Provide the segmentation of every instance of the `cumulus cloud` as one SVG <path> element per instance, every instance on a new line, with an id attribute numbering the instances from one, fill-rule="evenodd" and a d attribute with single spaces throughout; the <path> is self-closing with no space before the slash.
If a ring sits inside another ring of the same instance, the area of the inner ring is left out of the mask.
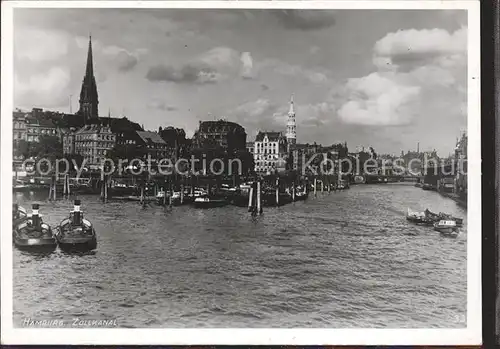
<path id="1" fill-rule="evenodd" d="M 331 27 L 335 25 L 334 11 L 322 10 L 295 10 L 289 9 L 287 10 L 276 10 L 271 12 L 285 28 L 299 30 L 317 30 Z"/>
<path id="2" fill-rule="evenodd" d="M 248 52 L 240 53 L 233 49 L 226 47 L 216 47 L 200 55 L 188 63 L 178 66 L 159 64 L 152 66 L 146 74 L 147 79 L 154 82 L 166 81 L 180 83 L 186 83 L 205 84 L 216 83 L 227 78 L 240 76 L 247 77 L 251 74 L 252 62 L 251 54 Z"/>
<path id="3" fill-rule="evenodd" d="M 20 106 L 26 106 L 30 107 L 34 105 L 47 108 L 60 106 L 66 104 L 68 100 L 68 95 L 67 93 L 70 82 L 70 74 L 68 70 L 60 67 L 53 67 L 45 73 L 37 74 L 33 75 L 27 80 L 20 79 L 16 73 L 14 77 L 15 103 Z"/>
<path id="4" fill-rule="evenodd" d="M 365 125 L 400 125 L 409 123 L 412 117 L 410 105 L 418 96 L 420 92 L 420 87 L 416 86 L 407 86 L 396 82 L 393 78 L 384 76 L 378 73 L 374 73 L 362 78 L 350 79 L 347 84 L 349 101 L 338 110 L 338 114 L 341 120 L 347 123 L 351 123 Z"/>
<path id="5" fill-rule="evenodd" d="M 458 91 L 463 89 L 466 83 L 467 41 L 467 31 L 465 27 L 451 33 L 443 29 L 403 30 L 388 34 L 375 43 L 373 50 L 374 56 L 373 61 L 378 71 L 361 78 L 349 79 L 345 89 L 347 101 L 338 109 L 338 116 L 343 122 L 348 123 L 366 125 L 404 125 L 412 122 L 415 113 L 425 105 L 433 101 L 426 99 L 439 93 L 450 99 L 450 111 L 454 104 L 461 105 L 467 98 Z M 426 92 L 425 102 L 423 96 Z"/>
<path id="6" fill-rule="evenodd" d="M 36 62 L 45 61 L 49 61 L 57 59 L 68 54 L 68 36 L 61 32 L 50 30 L 43 30 L 27 27 L 14 30 L 14 53 L 17 58 L 26 58 Z"/>
<path id="7" fill-rule="evenodd" d="M 118 70 L 122 72 L 126 72 L 132 70 L 138 63 L 137 54 L 132 53 L 123 48 L 113 45 L 109 46 L 105 46 L 101 48 L 102 53 L 111 59 L 111 64 L 115 66 Z M 143 52 L 143 50 L 139 48 L 139 54 Z"/>
<path id="8" fill-rule="evenodd" d="M 241 76 L 245 79 L 249 79 L 253 78 L 253 60 L 250 52 L 243 52 L 241 55 L 242 68 L 242 72 Z"/>
<path id="9" fill-rule="evenodd" d="M 179 109 L 175 106 L 169 105 L 164 101 L 156 99 L 154 99 L 146 106 L 151 109 L 156 109 L 164 111 L 175 111 Z"/>
<path id="10" fill-rule="evenodd" d="M 181 83 L 191 83 L 204 84 L 217 82 L 218 76 L 217 72 L 210 68 L 205 66 L 188 64 L 178 68 L 171 66 L 159 64 L 151 67 L 148 71 L 146 77 L 150 81 L 155 82 L 159 82 L 163 81 Z"/>
<path id="11" fill-rule="evenodd" d="M 328 76 L 322 71 L 318 71 L 313 69 L 309 69 L 298 65 L 291 64 L 287 62 L 281 60 L 275 59 L 266 59 L 256 64 L 256 70 L 258 70 L 261 75 L 267 75 L 270 71 L 283 75 L 293 77 L 307 81 L 316 84 L 323 84 L 329 82 Z"/>
<path id="12" fill-rule="evenodd" d="M 444 67 L 454 66 L 456 64 L 463 64 L 466 62 L 462 59 L 465 55 L 467 50 L 467 29 L 464 27 L 452 33 L 443 29 L 403 30 L 388 34 L 383 38 L 376 42 L 374 49 L 375 60 L 375 64 L 380 67 L 380 62 L 383 66 L 388 63 L 399 68 L 401 70 L 408 70 L 416 66 L 431 64 L 437 64 Z"/>

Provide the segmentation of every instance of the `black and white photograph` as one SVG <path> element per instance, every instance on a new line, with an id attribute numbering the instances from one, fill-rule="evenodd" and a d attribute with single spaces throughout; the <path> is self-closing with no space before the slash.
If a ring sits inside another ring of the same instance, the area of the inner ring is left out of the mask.
<path id="1" fill-rule="evenodd" d="M 481 163 L 479 45 L 479 1 L 295 1 L 63 2 L 26 2 L 2 3 L 2 123 L 1 172 L 2 344 L 481 344 Z"/>

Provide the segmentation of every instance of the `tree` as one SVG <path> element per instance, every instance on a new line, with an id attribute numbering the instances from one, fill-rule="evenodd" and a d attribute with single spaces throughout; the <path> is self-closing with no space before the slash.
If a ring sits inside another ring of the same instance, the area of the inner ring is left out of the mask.
<path id="1" fill-rule="evenodd" d="M 29 155 L 38 158 L 45 158 L 53 161 L 57 159 L 63 159 L 63 149 L 62 144 L 58 136 L 45 135 L 41 135 L 38 142 L 34 142 L 30 144 L 29 151 Z"/>

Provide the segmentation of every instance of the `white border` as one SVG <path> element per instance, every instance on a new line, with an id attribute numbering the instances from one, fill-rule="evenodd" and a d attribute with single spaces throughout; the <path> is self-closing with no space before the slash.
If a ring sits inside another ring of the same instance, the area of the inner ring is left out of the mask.
<path id="1" fill-rule="evenodd" d="M 1 344 L 42 344 L 46 345 L 69 344 L 91 345 L 95 344 L 110 345 L 136 344 L 151 345 L 169 344 L 174 345 L 243 345 L 247 344 L 262 345 L 478 345 L 482 344 L 481 287 L 481 166 L 480 101 L 480 26 L 479 1 L 394 1 L 329 1 L 188 1 L 167 2 L 145 1 L 59 1 L 55 2 L 11 1 L 1 3 L 1 80 L 1 167 L 1 186 L 2 198 L 0 202 L 1 246 Z M 89 8 L 240 8 L 339 9 L 468 9 L 468 161 L 469 165 L 468 192 L 468 223 L 473 229 L 468 229 L 467 246 L 467 329 L 462 329 L 299 329 L 17 329 L 13 328 L 12 309 L 12 239 L 11 232 L 12 175 L 11 171 L 12 155 L 13 68 L 13 11 L 14 7 Z"/>

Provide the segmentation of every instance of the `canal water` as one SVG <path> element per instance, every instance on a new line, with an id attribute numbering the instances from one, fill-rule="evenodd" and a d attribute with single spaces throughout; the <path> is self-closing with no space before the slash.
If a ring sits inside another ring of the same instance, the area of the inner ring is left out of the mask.
<path id="1" fill-rule="evenodd" d="M 328 194 L 318 193 L 318 197 L 277 208 L 266 208 L 262 216 L 251 217 L 246 209 L 232 206 L 203 210 L 186 206 L 173 208 L 172 213 L 154 205 L 144 209 L 134 202 L 100 203 L 98 196 L 80 196 L 85 216 L 94 223 L 98 236 L 98 249 L 92 254 L 70 255 L 57 251 L 47 256 L 38 256 L 14 250 L 14 324 L 21 327 L 26 318 L 71 321 L 75 318 L 86 320 L 115 320 L 118 327 L 161 327 L 168 328 L 197 327 L 274 327 L 344 328 L 351 327 L 392 328 L 466 327 L 466 230 L 456 239 L 445 238 L 431 228 L 416 226 L 405 220 L 406 209 L 440 211 L 466 218 L 466 211 L 437 193 L 402 184 L 358 185 L 346 191 Z M 72 200 L 61 200 L 54 203 L 42 201 L 40 211 L 48 223 L 54 225 L 67 216 Z M 17 201 L 28 209 L 36 198 L 18 194 Z"/>

